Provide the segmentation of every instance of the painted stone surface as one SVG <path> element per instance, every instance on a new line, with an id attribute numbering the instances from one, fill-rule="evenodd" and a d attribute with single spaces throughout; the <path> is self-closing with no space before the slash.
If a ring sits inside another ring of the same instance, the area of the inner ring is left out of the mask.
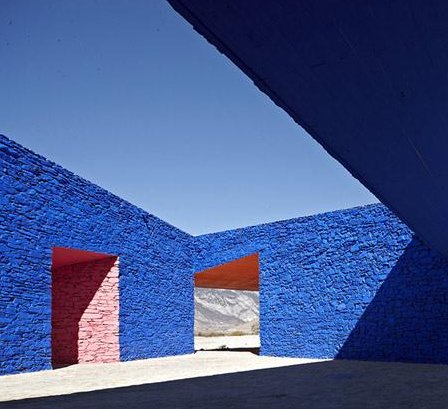
<path id="1" fill-rule="evenodd" d="M 119 270 L 118 261 L 116 257 L 90 262 L 80 263 L 54 268 L 52 272 L 52 361 L 53 365 L 62 365 L 93 362 L 102 363 L 120 361 L 119 349 Z"/>
<path id="2" fill-rule="evenodd" d="M 0 141 L 0 273 L 1 277 L 0 296 L 0 374 L 51 369 L 51 268 L 53 247 L 61 247 L 117 255 L 120 261 L 119 308 L 119 335 L 121 360 L 140 359 L 193 352 L 193 311 L 192 240 L 191 236 L 21 146 L 2 135 Z"/>
<path id="3" fill-rule="evenodd" d="M 321 358 L 338 358 L 394 361 L 448 363 L 448 295 L 448 262 L 437 253 L 426 246 L 397 218 L 384 205 L 378 204 L 206 235 L 196 238 L 195 272 L 259 251 L 260 275 L 260 323 L 261 353 L 265 355 Z"/>
<path id="4" fill-rule="evenodd" d="M 120 360 L 140 359 L 193 352 L 193 299 L 194 273 L 253 254 L 259 254 L 261 353 L 265 355 L 444 363 L 448 363 L 448 262 L 420 241 L 406 225 L 380 204 L 271 223 L 196 237 L 191 236 L 2 136 L 0 140 L 0 353 L 0 374 L 51 369 L 52 358 L 52 250 L 57 247 L 119 256 L 119 324 L 118 331 Z M 115 332 L 99 331 L 112 344 L 111 357 L 105 356 L 103 346 L 85 340 L 96 335 L 88 330 L 89 320 L 96 312 L 82 323 L 80 350 L 85 347 L 83 360 L 117 359 Z M 115 323 L 116 307 L 108 304 L 110 318 Z M 107 283 L 115 291 L 117 282 Z"/>

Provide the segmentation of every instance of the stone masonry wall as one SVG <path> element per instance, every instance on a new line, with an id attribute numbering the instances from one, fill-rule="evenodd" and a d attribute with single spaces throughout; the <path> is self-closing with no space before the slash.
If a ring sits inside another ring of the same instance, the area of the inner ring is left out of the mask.
<path id="1" fill-rule="evenodd" d="M 54 365 L 96 362 L 115 362 L 120 360 L 119 347 L 119 272 L 118 261 L 116 257 L 101 260 L 58 267 L 52 270 L 52 361 Z"/>
<path id="2" fill-rule="evenodd" d="M 51 369 L 51 281 L 52 247 L 77 249 L 120 256 L 119 311 L 120 360 L 140 359 L 193 352 L 193 291 L 192 268 L 192 237 L 163 221 L 19 145 L 4 136 L 0 137 L 0 374 Z"/>
<path id="3" fill-rule="evenodd" d="M 385 206 L 378 204 L 206 235 L 196 238 L 195 272 L 256 252 L 260 252 L 260 321 L 261 353 L 265 355 L 419 362 L 448 363 L 448 269 L 448 263 L 437 253 L 427 247 L 397 218 Z"/>
<path id="4" fill-rule="evenodd" d="M 427 247 L 383 205 L 374 205 L 255 226 L 196 237 L 187 234 L 13 142 L 4 136 L 0 136 L 0 359 L 0 375 L 51 368 L 52 302 L 52 248 L 65 248 L 115 255 L 120 259 L 119 290 L 119 355 L 121 360 L 140 359 L 193 352 L 193 273 L 255 253 L 259 253 L 260 269 L 260 320 L 261 352 L 265 355 L 444 363 L 448 363 L 448 264 L 441 256 Z M 88 346 L 82 359 L 95 360 L 99 357 Z"/>

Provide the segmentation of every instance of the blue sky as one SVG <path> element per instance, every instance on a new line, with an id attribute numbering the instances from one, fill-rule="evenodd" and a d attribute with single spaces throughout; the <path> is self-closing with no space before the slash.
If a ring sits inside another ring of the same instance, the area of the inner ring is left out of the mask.
<path id="1" fill-rule="evenodd" d="M 378 201 L 281 110 L 254 86 L 251 81 L 201 37 L 162 0 L 54 0 L 0 0 L 0 132 L 78 174 L 190 233 L 199 234 L 350 207 Z"/>

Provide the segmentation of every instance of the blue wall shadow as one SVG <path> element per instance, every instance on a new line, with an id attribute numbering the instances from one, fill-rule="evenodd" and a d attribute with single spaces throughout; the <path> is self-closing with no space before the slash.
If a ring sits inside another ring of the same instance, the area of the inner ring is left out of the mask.
<path id="1" fill-rule="evenodd" d="M 342 359 L 439 363 L 448 363 L 448 263 L 436 252 L 429 249 L 415 235 L 367 307 L 335 357 Z"/>

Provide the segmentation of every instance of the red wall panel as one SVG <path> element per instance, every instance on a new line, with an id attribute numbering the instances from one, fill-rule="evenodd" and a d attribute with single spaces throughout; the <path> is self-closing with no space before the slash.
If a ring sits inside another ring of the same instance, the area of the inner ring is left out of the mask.
<path id="1" fill-rule="evenodd" d="M 53 365 L 93 362 L 110 362 L 119 361 L 119 312 L 118 259 L 114 257 L 108 257 L 101 260 L 97 260 L 53 268 L 52 293 L 52 357 Z"/>

